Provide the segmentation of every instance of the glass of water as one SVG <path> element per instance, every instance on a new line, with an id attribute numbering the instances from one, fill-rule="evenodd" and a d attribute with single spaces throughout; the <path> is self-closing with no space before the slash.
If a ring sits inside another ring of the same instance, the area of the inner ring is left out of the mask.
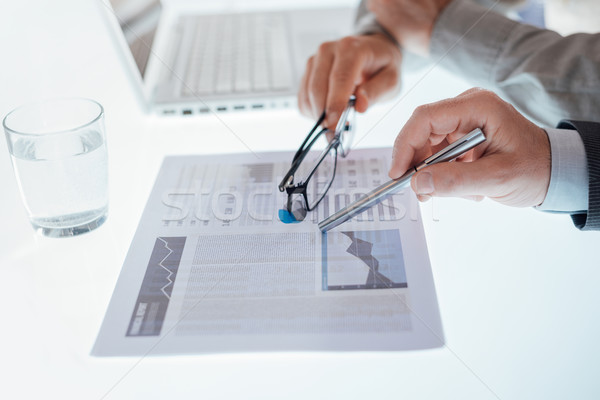
<path id="1" fill-rule="evenodd" d="M 108 184 L 107 152 L 105 136 L 103 106 L 92 100 L 79 98 L 51 100 L 24 105 L 7 114 L 3 122 L 8 146 L 21 194 L 33 227 L 45 236 L 54 237 L 73 236 L 93 230 L 105 221 L 108 209 Z"/>

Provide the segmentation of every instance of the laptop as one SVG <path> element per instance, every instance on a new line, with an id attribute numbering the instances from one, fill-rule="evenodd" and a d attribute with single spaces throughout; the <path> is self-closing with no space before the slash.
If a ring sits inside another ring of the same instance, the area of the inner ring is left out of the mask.
<path id="1" fill-rule="evenodd" d="M 212 11 L 187 5 L 163 4 L 157 0 L 102 0 L 101 5 L 123 63 L 135 88 L 136 94 L 144 110 L 162 115 L 190 115 L 274 108 L 295 107 L 298 88 L 308 57 L 316 52 L 320 43 L 348 35 L 351 31 L 354 8 L 348 7 L 310 9 L 216 10 Z"/>

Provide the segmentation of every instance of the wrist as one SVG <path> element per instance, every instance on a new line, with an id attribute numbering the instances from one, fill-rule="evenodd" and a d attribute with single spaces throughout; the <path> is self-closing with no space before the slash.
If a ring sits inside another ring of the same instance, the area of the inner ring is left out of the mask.
<path id="1" fill-rule="evenodd" d="M 424 9 L 419 14 L 414 16 L 412 26 L 406 26 L 400 25 L 392 34 L 400 46 L 400 47 L 422 56 L 429 56 L 430 52 L 430 44 L 434 29 L 437 22 L 444 9 L 453 1 L 451 0 L 432 0 L 428 5 L 424 5 Z"/>
<path id="2" fill-rule="evenodd" d="M 394 48 L 398 51 L 401 47 L 397 41 L 394 35 L 387 31 L 383 31 L 381 32 L 366 33 L 362 35 L 371 38 L 380 42 L 385 46 L 389 46 Z"/>

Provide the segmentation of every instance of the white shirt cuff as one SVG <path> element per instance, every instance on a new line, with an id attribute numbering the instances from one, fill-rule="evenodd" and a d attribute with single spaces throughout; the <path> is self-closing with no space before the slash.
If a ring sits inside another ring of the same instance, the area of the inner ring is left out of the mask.
<path id="1" fill-rule="evenodd" d="M 565 129 L 545 129 L 549 139 L 551 151 L 551 179 L 546 197 L 542 204 L 536 208 L 540 210 L 574 213 L 588 210 L 588 175 L 586 154 L 582 139 L 577 131 Z"/>

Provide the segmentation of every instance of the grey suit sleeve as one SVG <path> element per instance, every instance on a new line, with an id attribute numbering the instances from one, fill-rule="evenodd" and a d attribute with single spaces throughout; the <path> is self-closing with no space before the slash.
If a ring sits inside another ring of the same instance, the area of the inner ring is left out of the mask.
<path id="1" fill-rule="evenodd" d="M 463 0 L 454 0 L 443 11 L 436 22 L 432 36 L 431 45 L 432 58 L 450 71 L 460 74 L 475 84 L 493 90 L 512 103 L 530 118 L 549 126 L 555 126 L 560 119 L 589 120 L 600 120 L 600 34 L 577 34 L 565 37 L 557 33 L 516 22 L 476 4 Z"/>
<path id="2" fill-rule="evenodd" d="M 572 129 L 577 130 L 583 141 L 585 149 L 588 169 L 588 209 L 586 213 L 577 213 L 571 215 L 573 221 L 578 228 L 582 230 L 600 230 L 600 123 L 568 120 L 562 120 L 557 127 L 560 129 Z"/>

